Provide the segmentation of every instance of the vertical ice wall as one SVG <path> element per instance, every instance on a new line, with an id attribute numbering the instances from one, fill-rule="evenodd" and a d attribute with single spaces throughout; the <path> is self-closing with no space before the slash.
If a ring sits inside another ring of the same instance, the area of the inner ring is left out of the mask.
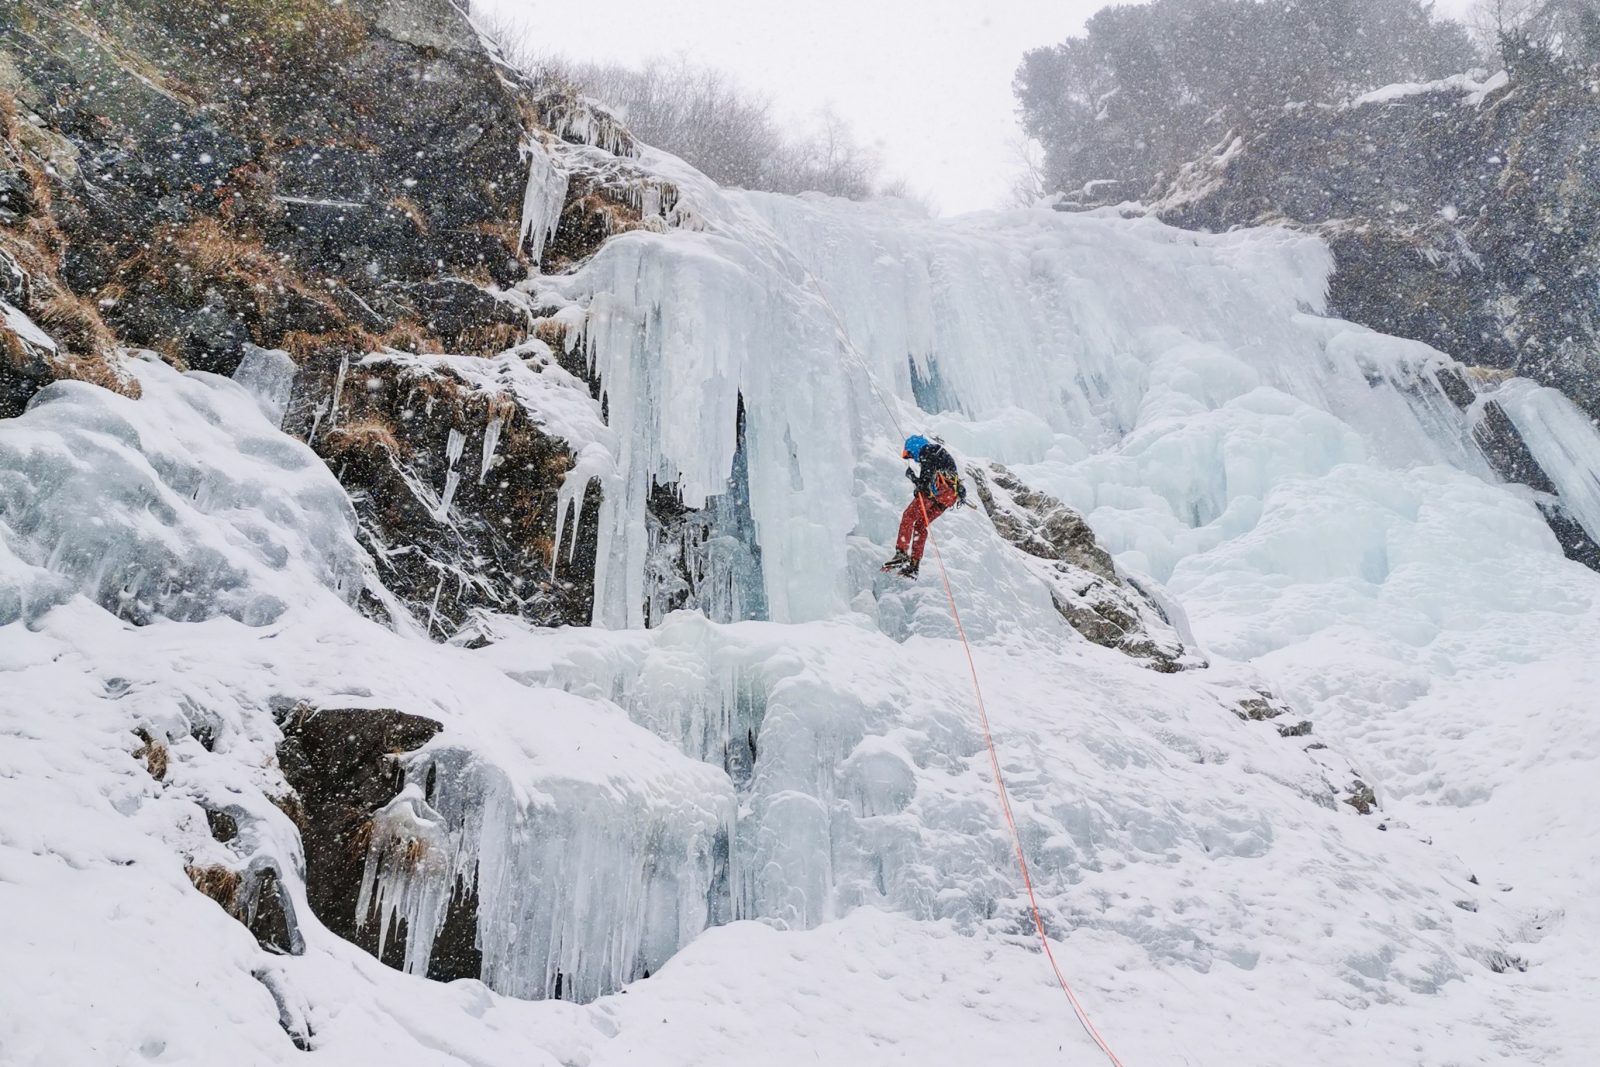
<path id="1" fill-rule="evenodd" d="M 748 414 L 749 505 L 762 553 L 766 601 L 772 618 L 785 621 L 824 617 L 843 607 L 844 540 L 853 526 L 851 401 L 839 339 L 821 310 L 796 307 L 797 292 L 769 261 L 745 243 L 716 235 L 676 233 L 662 237 L 635 232 L 610 241 L 579 277 L 588 303 L 584 343 L 600 382 L 617 444 L 616 479 L 607 486 L 596 570 L 596 619 L 609 627 L 643 625 L 646 596 L 642 566 L 649 547 L 646 508 L 653 485 L 674 485 L 688 508 L 697 508 L 731 488 L 741 396 Z"/>
<path id="2" fill-rule="evenodd" d="M 942 788 L 931 787 L 918 768 L 949 768 L 975 752 L 976 739 L 961 724 L 967 710 L 951 700 L 938 672 L 915 669 L 870 683 L 898 647 L 891 639 L 848 624 L 720 626 L 692 613 L 677 613 L 652 630 L 625 634 L 568 633 L 504 640 L 485 653 L 508 665 L 522 664 L 521 678 L 529 684 L 559 686 L 579 695 L 615 699 L 632 719 L 684 753 L 725 772 L 739 799 L 738 833 L 731 839 L 725 878 L 713 877 L 720 896 L 713 906 L 714 920 L 759 919 L 789 929 L 808 929 L 867 902 L 915 916 L 968 922 L 980 916 L 1006 879 L 1001 838 L 982 806 L 963 807 L 958 822 L 983 843 L 953 843 Z M 934 826 L 907 812 L 917 798 L 932 806 Z"/>
<path id="3" fill-rule="evenodd" d="M 1590 537 L 1600 542 L 1600 435 L 1593 421 L 1557 390 L 1539 386 L 1527 379 L 1512 379 L 1493 392 L 1493 398 L 1509 416 L 1536 461 L 1552 481 L 1569 511 Z"/>
<path id="4" fill-rule="evenodd" d="M 630 233 L 612 240 L 577 276 L 550 280 L 587 309 L 582 342 L 601 383 L 618 448 L 601 524 L 595 617 L 611 627 L 646 622 L 647 503 L 653 484 L 676 486 L 690 508 L 727 491 L 732 477 L 739 403 L 747 413 L 749 497 L 771 619 L 790 622 L 836 614 L 849 596 L 843 545 L 860 521 L 857 503 L 866 455 L 892 456 L 889 440 L 911 425 L 962 436 L 1003 462 L 1040 459 L 1034 440 L 1014 455 L 1006 427 L 1037 426 L 1047 448 L 1085 454 L 1118 448 L 1135 433 L 1200 414 L 1258 390 L 1324 419 L 1341 439 L 1327 454 L 1397 466 L 1440 462 L 1486 474 L 1466 423 L 1433 376 L 1446 359 L 1431 349 L 1321 317 L 1331 257 L 1316 239 L 1273 229 L 1209 236 L 1140 221 L 1032 210 L 933 220 L 894 205 L 719 190 L 673 160 L 647 157 L 669 176 L 706 226 L 702 232 Z M 1163 465 L 1153 487 L 1198 527 L 1222 513 L 1243 489 L 1216 451 L 1224 445 L 1198 425 L 1187 436 L 1196 453 Z M 1094 495 L 1060 489 L 1075 507 L 1094 508 Z"/>

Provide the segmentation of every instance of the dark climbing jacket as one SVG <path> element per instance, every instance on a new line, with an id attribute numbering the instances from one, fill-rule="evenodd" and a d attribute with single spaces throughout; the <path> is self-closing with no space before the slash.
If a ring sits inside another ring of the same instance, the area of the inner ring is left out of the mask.
<path id="1" fill-rule="evenodd" d="M 958 500 L 964 501 L 966 496 L 955 459 L 939 443 L 929 442 L 922 450 L 918 459 L 920 472 L 913 477 L 908 470 L 908 477 L 912 477 L 917 493 L 951 504 Z"/>

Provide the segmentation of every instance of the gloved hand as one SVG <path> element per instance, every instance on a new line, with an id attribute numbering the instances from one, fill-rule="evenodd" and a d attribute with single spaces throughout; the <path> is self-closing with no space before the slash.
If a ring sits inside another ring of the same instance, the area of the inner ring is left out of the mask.
<path id="1" fill-rule="evenodd" d="M 914 483 L 917 481 L 917 474 L 912 468 L 907 467 L 904 472 L 906 478 Z"/>

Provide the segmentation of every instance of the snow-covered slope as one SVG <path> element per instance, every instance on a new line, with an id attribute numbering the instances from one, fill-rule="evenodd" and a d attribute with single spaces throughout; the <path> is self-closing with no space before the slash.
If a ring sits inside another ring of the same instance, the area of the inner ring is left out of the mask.
<path id="1" fill-rule="evenodd" d="M 472 650 L 385 629 L 351 607 L 362 588 L 382 602 L 337 482 L 236 382 L 135 362 L 141 400 L 60 382 L 0 428 L 0 670 L 5 674 L 0 765 L 0 1061 L 17 1064 L 294 1062 L 302 1045 L 332 1063 L 616 1064 L 1094 1062 L 1033 936 L 976 723 L 965 660 L 932 565 L 916 586 L 877 573 L 905 498 L 898 436 L 937 431 L 965 461 L 1006 463 L 1021 480 L 1081 510 L 1119 566 L 1198 641 L 1189 669 L 1165 673 L 1073 630 L 1034 565 L 977 510 L 953 512 L 933 528 L 969 636 L 1054 951 L 1126 1064 L 1592 1063 L 1600 1048 L 1591 1014 L 1600 919 L 1587 894 L 1600 840 L 1583 815 L 1595 804 L 1600 576 L 1564 559 L 1527 490 L 1498 484 L 1438 379 L 1442 354 L 1320 316 L 1330 260 L 1318 242 L 1274 229 L 1199 236 L 1145 221 L 1031 211 L 931 221 L 905 207 L 722 191 L 675 160 L 645 151 L 641 162 L 676 188 L 672 222 L 614 237 L 581 269 L 524 286 L 600 376 L 602 399 L 564 372 L 516 397 L 538 420 L 590 428 L 564 496 L 569 537 L 586 490 L 602 492 L 596 628 L 549 631 L 489 615 Z M 275 755 L 284 708 L 399 709 L 443 726 L 420 751 L 395 757 L 406 786 L 372 823 L 363 897 L 404 918 L 408 975 L 333 935 L 309 908 L 300 839 Z M 651 483 L 672 484 L 691 509 L 726 496 L 744 473 L 752 538 L 766 618 L 724 623 L 683 611 L 647 630 Z M 297 953 L 275 954 L 191 886 L 184 867 L 277 872 Z M 459 875 L 472 882 L 483 981 L 422 979 Z M 1513 417 L 1544 418 L 1577 480 L 1600 466 L 1600 436 L 1529 401 Z M 240 833 L 217 841 L 206 811 L 228 811 Z"/>

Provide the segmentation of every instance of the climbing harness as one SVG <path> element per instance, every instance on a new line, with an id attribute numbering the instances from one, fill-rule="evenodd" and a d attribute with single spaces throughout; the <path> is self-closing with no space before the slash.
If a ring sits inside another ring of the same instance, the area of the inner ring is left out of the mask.
<path id="1" fill-rule="evenodd" d="M 941 504 L 947 508 L 956 503 L 960 496 L 960 482 L 959 475 L 941 471 L 934 475 L 932 496 Z"/>

